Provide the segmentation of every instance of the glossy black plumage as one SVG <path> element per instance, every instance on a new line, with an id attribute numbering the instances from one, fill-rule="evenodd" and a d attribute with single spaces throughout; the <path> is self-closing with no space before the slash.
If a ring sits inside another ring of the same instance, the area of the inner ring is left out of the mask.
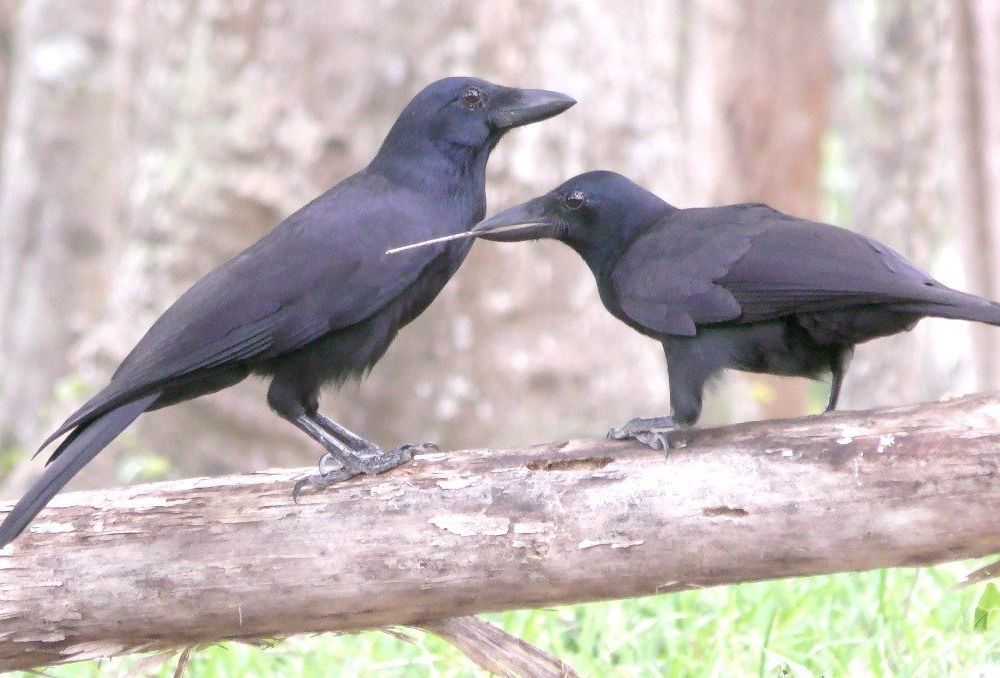
<path id="1" fill-rule="evenodd" d="M 485 214 L 485 167 L 491 151 L 508 129 L 554 116 L 573 105 L 573 100 L 559 93 L 501 87 L 475 78 L 450 78 L 430 84 L 405 107 L 371 164 L 291 215 L 264 238 L 202 278 L 165 311 L 122 363 L 108 385 L 70 417 L 43 445 L 68 432 L 43 475 L 0 525 L 0 546 L 12 540 L 71 476 L 141 413 L 226 388 L 254 372 L 272 378 L 267 400 L 273 409 L 322 444 L 341 464 L 340 477 L 383 470 L 408 458 L 404 449 L 387 454 L 317 412 L 321 384 L 358 377 L 377 362 L 401 328 L 429 305 L 466 257 L 471 241 L 444 244 L 398 256 L 385 256 L 385 249 L 410 241 L 466 231 Z"/>
<path id="2" fill-rule="evenodd" d="M 590 172 L 574 178 L 545 195 L 504 211 L 476 226 L 472 231 L 488 240 L 508 241 L 553 237 L 573 247 L 593 270 L 602 300 L 610 312 L 630 326 L 662 342 L 669 369 L 672 418 L 638 419 L 612 432 L 617 437 L 637 437 L 658 447 L 667 441 L 655 431 L 677 425 L 692 425 L 700 416 L 703 386 L 712 375 L 725 368 L 774 374 L 814 377 L 829 370 L 834 375 L 828 409 L 834 408 L 854 344 L 911 329 L 924 316 L 965 319 L 1000 325 L 1000 305 L 941 285 L 887 246 L 848 230 L 789 216 L 760 203 L 678 210 L 618 173 Z"/>

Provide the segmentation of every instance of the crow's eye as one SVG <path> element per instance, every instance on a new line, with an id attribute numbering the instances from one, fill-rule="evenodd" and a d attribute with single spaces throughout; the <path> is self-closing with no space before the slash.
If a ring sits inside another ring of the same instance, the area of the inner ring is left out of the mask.
<path id="1" fill-rule="evenodd" d="M 584 205 L 586 201 L 586 196 L 581 190 L 574 190 L 565 196 L 564 200 L 564 204 L 567 209 L 572 210 L 578 209 Z"/>
<path id="2" fill-rule="evenodd" d="M 482 91 L 476 88 L 468 88 L 462 95 L 461 100 L 468 108 L 475 108 L 481 104 L 484 98 Z"/>

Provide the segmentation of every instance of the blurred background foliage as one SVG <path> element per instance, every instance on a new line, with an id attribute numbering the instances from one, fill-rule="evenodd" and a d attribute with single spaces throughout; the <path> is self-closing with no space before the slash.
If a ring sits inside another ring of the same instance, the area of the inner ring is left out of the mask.
<path id="1" fill-rule="evenodd" d="M 495 152 L 488 174 L 491 211 L 544 191 L 577 172 L 598 168 L 620 170 L 680 207 L 753 200 L 871 234 L 903 252 L 947 284 L 1000 299 L 1000 2 L 993 0 L 636 0 L 625 2 L 406 0 L 307 1 L 0 0 L 0 475 L 0 497 L 17 497 L 38 469 L 24 462 L 43 435 L 99 387 L 156 316 L 194 280 L 263 234 L 299 206 L 367 162 L 402 106 L 424 83 L 448 75 L 471 73 L 500 83 L 565 90 L 581 102 L 562 117 L 509 134 Z M 324 411 L 382 444 L 431 439 L 447 447 L 512 445 L 603 433 L 609 425 L 667 411 L 666 375 L 659 347 L 608 317 L 580 260 L 556 243 L 482 244 L 430 310 L 405 330 L 366 382 L 326 396 Z M 501 616 L 503 621 L 592 675 L 619 667 L 624 675 L 842 674 L 925 675 L 1000 664 L 988 621 L 973 632 L 973 608 L 997 592 L 951 593 L 941 586 L 955 572 L 946 568 L 763 584 L 644 600 Z M 262 384 L 247 382 L 229 391 L 145 417 L 73 481 L 76 488 L 311 463 L 319 451 L 266 410 Z M 998 387 L 997 330 L 931 319 L 911 333 L 859 347 L 842 402 L 845 409 L 897 404 Z M 465 675 L 469 667 L 439 642 L 406 644 L 378 634 L 354 639 L 300 639 L 274 650 L 212 649 L 192 662 L 210 675 L 238 675 L 251 670 L 322 674 L 331 665 L 353 674 L 375 666 L 392 675 Z M 822 407 L 826 385 L 774 378 L 731 376 L 708 397 L 705 424 L 815 412 Z"/>

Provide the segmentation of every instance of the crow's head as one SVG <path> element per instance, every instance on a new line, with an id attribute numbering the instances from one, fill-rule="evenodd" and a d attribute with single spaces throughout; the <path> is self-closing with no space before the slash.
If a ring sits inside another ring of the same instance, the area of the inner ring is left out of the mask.
<path id="1" fill-rule="evenodd" d="M 476 151 L 493 146 L 508 129 L 546 119 L 564 111 L 576 103 L 573 98 L 560 93 L 543 90 L 504 87 L 473 77 L 452 77 L 436 81 L 423 89 L 406 107 L 391 130 L 384 147 L 394 152 L 402 152 L 423 147 L 428 141 L 445 150 L 460 154 L 468 150 Z"/>
<path id="2" fill-rule="evenodd" d="M 548 193 L 505 210 L 481 222 L 470 232 L 480 238 L 496 241 L 518 241 L 545 238 L 553 238 L 565 242 L 581 253 L 610 249 L 626 245 L 629 238 L 671 208 L 658 197 L 622 175 L 608 171 L 592 171 L 572 178 Z"/>

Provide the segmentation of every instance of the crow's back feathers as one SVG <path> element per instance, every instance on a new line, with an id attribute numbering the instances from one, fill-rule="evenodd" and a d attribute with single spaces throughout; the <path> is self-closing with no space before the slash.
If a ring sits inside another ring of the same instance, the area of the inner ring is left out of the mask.
<path id="1" fill-rule="evenodd" d="M 956 306 L 990 305 L 986 300 L 948 288 L 915 267 L 899 253 L 864 236 L 837 227 L 788 216 L 763 205 L 737 205 L 724 207 L 678 210 L 657 223 L 636 239 L 619 259 L 610 278 L 622 311 L 629 319 L 662 334 L 693 337 L 697 325 L 729 322 L 752 323 L 799 314 L 842 310 L 874 304 Z"/>

